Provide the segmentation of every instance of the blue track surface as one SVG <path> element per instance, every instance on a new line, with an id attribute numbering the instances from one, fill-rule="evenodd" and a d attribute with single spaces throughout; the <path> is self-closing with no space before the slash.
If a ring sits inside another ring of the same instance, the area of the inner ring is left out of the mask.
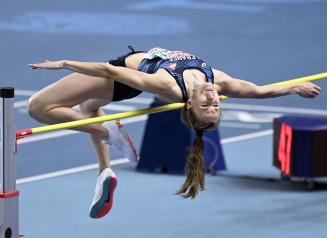
<path id="1" fill-rule="evenodd" d="M 271 135 L 228 143 L 228 138 L 270 130 L 272 118 L 285 114 L 327 116 L 327 79 L 316 83 L 323 88 L 321 95 L 314 100 L 303 99 L 295 95 L 281 98 L 264 100 L 242 99 L 229 99 L 223 103 L 223 121 L 220 130 L 228 171 L 222 176 L 207 176 L 207 192 L 201 193 L 197 201 L 184 201 L 172 195 L 183 181 L 184 177 L 164 175 L 135 173 L 133 164 L 115 166 L 119 181 L 113 212 L 103 219 L 95 221 L 88 218 L 88 206 L 91 201 L 96 177 L 96 170 L 26 183 L 22 179 L 97 163 L 87 135 L 68 131 L 39 135 L 20 141 L 17 165 L 17 175 L 21 192 L 21 231 L 28 237 L 157 237 L 203 237 L 207 235 L 229 237 L 280 236 L 287 237 L 326 237 L 327 231 L 324 225 L 327 213 L 324 205 L 327 201 L 325 191 L 307 193 L 295 185 L 267 181 L 262 178 L 278 178 L 279 172 L 272 166 Z M 322 0 L 223 0 L 219 1 L 182 0 L 106 1 L 102 0 L 86 1 L 18 1 L 2 2 L 0 9 L 0 65 L 1 73 L 0 86 L 12 86 L 16 88 L 15 123 L 18 129 L 40 126 L 26 115 L 26 101 L 32 94 L 68 73 L 64 71 L 33 71 L 27 68 L 27 64 L 48 59 L 69 59 L 85 61 L 104 61 L 126 52 L 129 44 L 142 51 L 156 46 L 190 52 L 200 56 L 212 66 L 232 75 L 261 85 L 327 71 L 326 63 L 327 47 L 327 2 Z M 152 101 L 152 95 L 142 94 L 135 100 L 117 103 L 105 110 L 108 114 L 147 107 Z M 124 122 L 129 133 L 140 149 L 146 117 Z M 113 150 L 110 155 L 114 160 L 123 157 L 118 151 Z M 256 178 L 252 179 L 237 178 L 237 176 Z"/>

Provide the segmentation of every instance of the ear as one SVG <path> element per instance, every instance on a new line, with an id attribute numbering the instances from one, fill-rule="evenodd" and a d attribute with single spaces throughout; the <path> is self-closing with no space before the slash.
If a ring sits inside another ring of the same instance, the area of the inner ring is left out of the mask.
<path id="1" fill-rule="evenodd" d="M 186 105 L 186 109 L 191 109 L 192 108 L 192 104 L 191 99 L 187 99 L 189 100 L 187 101 L 185 107 Z"/>

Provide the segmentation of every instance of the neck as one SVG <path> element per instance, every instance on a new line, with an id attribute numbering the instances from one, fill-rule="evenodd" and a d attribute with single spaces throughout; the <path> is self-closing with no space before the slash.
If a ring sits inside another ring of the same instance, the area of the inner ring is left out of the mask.
<path id="1" fill-rule="evenodd" d="M 184 80 L 185 83 L 188 96 L 190 98 L 192 97 L 194 88 L 198 85 L 196 84 L 201 84 L 206 82 L 206 77 L 201 71 L 193 69 L 189 70 L 185 70 L 183 74 Z"/>

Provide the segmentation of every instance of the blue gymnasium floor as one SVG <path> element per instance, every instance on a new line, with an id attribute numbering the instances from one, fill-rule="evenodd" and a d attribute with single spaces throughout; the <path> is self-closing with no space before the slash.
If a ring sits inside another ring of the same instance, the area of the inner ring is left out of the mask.
<path id="1" fill-rule="evenodd" d="M 181 199 L 173 195 L 184 180 L 184 176 L 134 172 L 135 165 L 126 162 L 116 150 L 111 151 L 114 170 L 119 178 L 114 207 L 111 213 L 100 221 L 88 218 L 89 203 L 92 199 L 97 172 L 95 164 L 96 160 L 86 135 L 69 131 L 62 131 L 31 137 L 20 141 L 17 162 L 18 187 L 21 192 L 20 201 L 20 231 L 27 237 L 186 237 L 277 237 L 326 237 L 326 190 L 307 192 L 301 183 L 278 182 L 280 172 L 272 166 L 272 146 L 271 123 L 273 118 L 286 114 L 327 116 L 326 92 L 327 80 L 317 82 L 323 89 L 322 94 L 314 100 L 303 99 L 295 95 L 281 98 L 261 100 L 230 99 L 223 103 L 223 120 L 220 131 L 225 158 L 228 170 L 216 176 L 208 175 L 206 192 L 201 192 L 195 201 Z M 191 52 L 202 57 L 211 65 L 232 75 L 261 85 L 318 73 L 326 72 L 327 38 L 327 2 L 322 0 L 246 0 L 202 1 L 198 0 L 124 1 L 87 1 L 69 2 L 60 0 L 55 2 L 34 1 L 24 2 L 16 0 L 2 3 L 0 9 L 0 68 L 2 73 L 0 86 L 12 86 L 16 88 L 15 123 L 18 129 L 41 126 L 26 115 L 26 101 L 33 93 L 68 73 L 64 71 L 33 71 L 27 68 L 27 64 L 48 59 L 69 59 L 85 61 L 103 61 L 126 52 L 128 44 L 142 50 L 157 46 Z M 113 104 L 105 109 L 107 114 L 147 107 L 152 101 L 152 95 L 143 94 L 134 100 Z M 146 117 L 139 117 L 124 120 L 127 130 L 140 149 Z"/>

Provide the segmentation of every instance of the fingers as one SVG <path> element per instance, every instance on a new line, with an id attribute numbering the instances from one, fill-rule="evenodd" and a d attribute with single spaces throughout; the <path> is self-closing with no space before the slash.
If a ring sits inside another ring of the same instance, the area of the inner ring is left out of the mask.
<path id="1" fill-rule="evenodd" d="M 38 68 L 36 64 L 29 64 L 28 67 L 32 69 L 37 69 Z"/>
<path id="2" fill-rule="evenodd" d="M 302 92 L 301 91 L 300 96 L 307 98 L 314 98 L 319 95 L 321 91 L 321 87 L 320 87 L 317 85 L 310 82 L 305 82 L 307 83 L 303 83 L 300 87 Z"/>
<path id="3" fill-rule="evenodd" d="M 41 63 L 29 64 L 28 66 L 33 69 L 39 69 L 37 68 L 54 70 L 57 69 L 62 69 L 63 67 L 63 61 L 53 61 L 45 60 L 45 61 Z"/>
<path id="4" fill-rule="evenodd" d="M 46 66 L 52 61 L 46 60 L 43 61 L 45 62 L 39 63 L 28 64 L 28 67 L 32 69 L 44 68 L 48 67 Z"/>
<path id="5" fill-rule="evenodd" d="M 311 91 L 311 92 L 313 96 L 314 97 L 318 96 L 320 94 L 321 90 L 321 88 L 319 86 L 315 85 L 313 85 L 313 87 Z"/>
<path id="6" fill-rule="evenodd" d="M 34 63 L 32 64 L 28 64 L 28 68 L 29 67 L 33 69 L 42 68 L 42 63 Z"/>
<path id="7" fill-rule="evenodd" d="M 308 90 L 306 93 L 308 98 L 313 98 L 319 95 L 320 93 L 320 91 L 316 89 L 311 89 L 313 90 Z"/>
<path id="8" fill-rule="evenodd" d="M 316 89 L 310 89 L 312 90 L 306 89 L 308 90 L 303 90 L 299 93 L 298 94 L 303 97 L 308 98 L 314 98 L 320 94 L 320 91 Z"/>
<path id="9" fill-rule="evenodd" d="M 318 96 L 320 93 L 320 91 L 315 89 L 310 92 L 316 96 Z"/>
<path id="10" fill-rule="evenodd" d="M 321 91 L 321 87 L 320 87 L 317 85 L 313 83 L 309 82 L 307 82 L 307 84 L 308 86 L 314 88 L 312 89 L 316 90 L 320 92 Z"/>
<path id="11" fill-rule="evenodd" d="M 320 91 L 315 89 L 309 92 L 307 92 L 308 98 L 314 98 L 320 94 Z"/>
<path id="12" fill-rule="evenodd" d="M 320 92 L 321 91 L 321 87 L 317 86 L 319 85 L 314 85 L 314 89 Z"/>

